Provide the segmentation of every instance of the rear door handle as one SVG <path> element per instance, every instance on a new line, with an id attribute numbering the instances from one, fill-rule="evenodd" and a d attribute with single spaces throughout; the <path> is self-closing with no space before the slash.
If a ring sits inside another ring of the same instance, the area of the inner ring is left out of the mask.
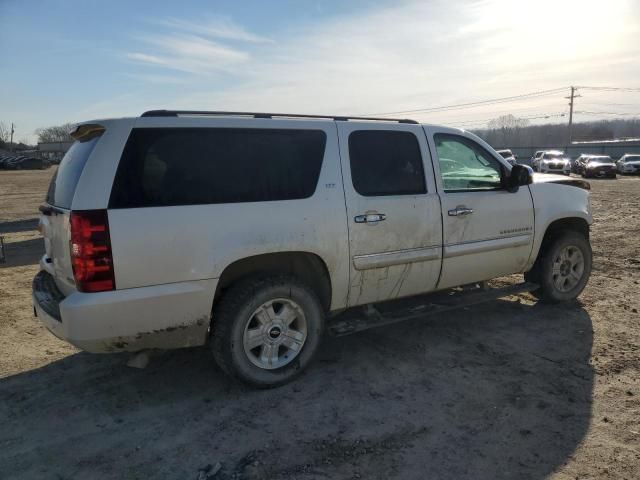
<path id="1" fill-rule="evenodd" d="M 450 210 L 448 212 L 449 217 L 450 216 L 464 216 L 469 215 L 473 213 L 473 209 L 464 206 L 460 206 Z"/>
<path id="2" fill-rule="evenodd" d="M 353 218 L 356 223 L 371 223 L 375 224 L 386 219 L 386 215 L 379 213 L 373 213 L 369 214 L 358 215 Z"/>

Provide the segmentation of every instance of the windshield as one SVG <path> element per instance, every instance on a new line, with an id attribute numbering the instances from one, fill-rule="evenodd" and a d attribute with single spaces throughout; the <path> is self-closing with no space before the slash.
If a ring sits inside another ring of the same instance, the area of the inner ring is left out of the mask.
<path id="1" fill-rule="evenodd" d="M 498 153 L 504 158 L 508 158 L 512 156 L 512 155 L 511 151 L 507 150 L 503 151 L 499 151 Z"/>
<path id="2" fill-rule="evenodd" d="M 564 154 L 562 153 L 546 153 L 543 155 L 543 159 L 564 159 Z"/>
<path id="3" fill-rule="evenodd" d="M 612 162 L 612 161 L 610 157 L 593 157 L 588 160 L 589 163 L 593 163 L 597 162 L 608 163 Z"/>

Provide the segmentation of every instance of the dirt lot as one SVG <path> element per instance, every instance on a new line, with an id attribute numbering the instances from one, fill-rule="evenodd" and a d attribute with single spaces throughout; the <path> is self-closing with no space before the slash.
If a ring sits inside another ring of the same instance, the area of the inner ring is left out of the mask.
<path id="1" fill-rule="evenodd" d="M 326 339 L 318 361 L 295 383 L 270 391 L 254 391 L 224 378 L 205 348 L 172 352 L 158 356 L 145 371 L 126 368 L 126 355 L 93 355 L 80 352 L 48 334 L 32 315 L 29 286 L 44 246 L 35 230 L 37 210 L 52 171 L 0 172 L 0 234 L 6 237 L 9 262 L 0 266 L 0 478 L 69 479 L 104 478 L 248 479 L 529 478 L 640 478 L 640 177 L 592 181 L 595 221 L 591 236 L 595 256 L 593 277 L 578 303 L 556 306 L 536 305 L 527 294 L 459 312 L 347 337 Z"/>

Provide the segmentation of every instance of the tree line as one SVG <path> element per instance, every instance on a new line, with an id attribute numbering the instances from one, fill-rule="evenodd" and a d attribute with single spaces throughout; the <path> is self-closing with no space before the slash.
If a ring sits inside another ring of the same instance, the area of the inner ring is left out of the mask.
<path id="1" fill-rule="evenodd" d="M 61 142 L 72 142 L 73 138 L 69 134 L 75 124 L 67 123 L 62 125 L 40 128 L 35 131 L 38 143 Z M 18 150 L 30 149 L 35 147 L 25 143 L 25 141 L 10 143 L 11 139 L 11 126 L 6 122 L 0 120 L 0 148 L 10 148 Z"/>
<path id="2" fill-rule="evenodd" d="M 472 129 L 471 131 L 482 138 L 494 147 L 499 148 L 542 146 L 562 146 L 568 144 L 569 133 L 567 124 L 553 124 L 531 125 L 528 120 L 519 118 L 512 115 L 505 115 L 490 121 L 485 129 Z M 604 120 L 588 122 L 573 123 L 572 141 L 593 141 L 632 138 L 640 138 L 640 118 Z"/>

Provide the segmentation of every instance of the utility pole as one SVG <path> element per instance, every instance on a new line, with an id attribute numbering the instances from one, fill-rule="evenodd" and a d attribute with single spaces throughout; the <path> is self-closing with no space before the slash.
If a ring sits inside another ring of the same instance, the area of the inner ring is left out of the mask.
<path id="1" fill-rule="evenodd" d="M 13 121 L 11 124 L 10 139 L 10 150 L 11 150 L 13 143 L 14 125 Z"/>
<path id="2" fill-rule="evenodd" d="M 570 99 L 569 104 L 570 110 L 569 114 L 568 137 L 568 145 L 570 146 L 572 142 L 572 136 L 573 116 L 574 102 L 574 98 L 578 98 L 581 96 L 576 94 L 577 88 L 571 85 L 570 90 L 570 96 L 564 98 Z"/>

